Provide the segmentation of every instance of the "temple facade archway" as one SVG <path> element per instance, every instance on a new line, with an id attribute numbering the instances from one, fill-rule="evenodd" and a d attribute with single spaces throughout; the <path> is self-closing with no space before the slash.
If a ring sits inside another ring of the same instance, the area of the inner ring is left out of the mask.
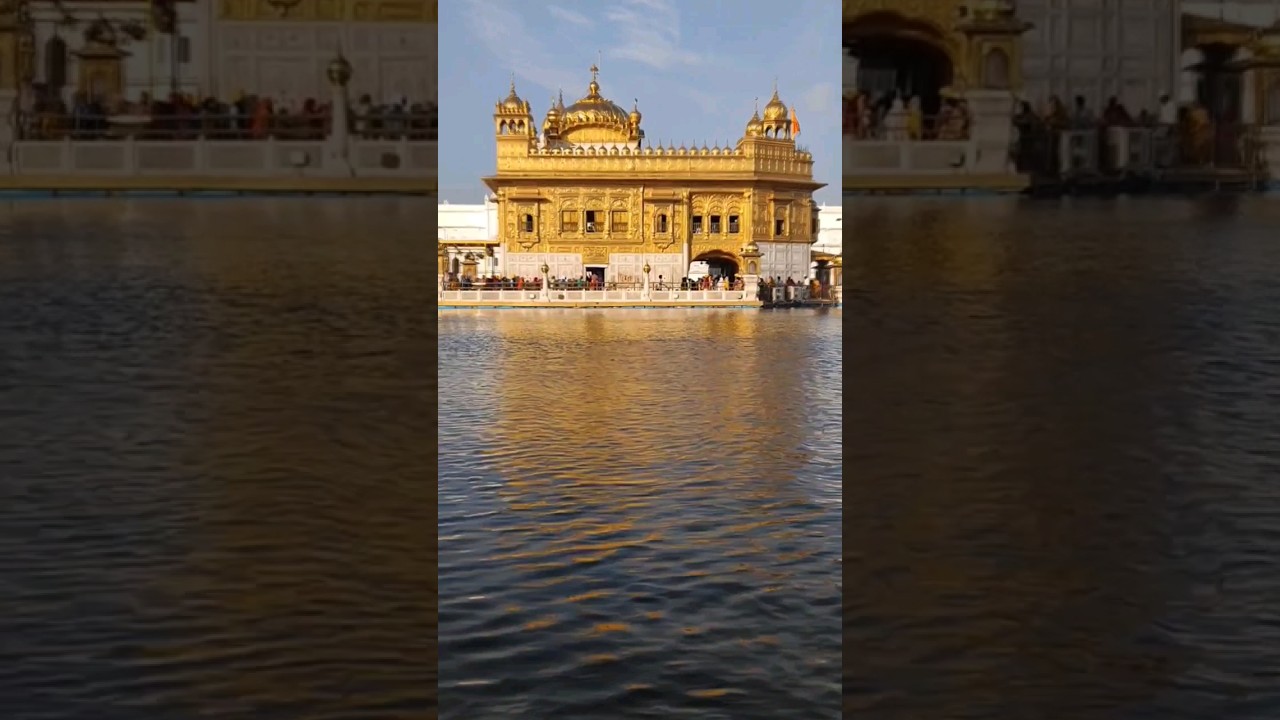
<path id="1" fill-rule="evenodd" d="M 959 46 L 955 39 L 934 22 L 926 18 L 909 17 L 893 11 L 874 11 L 861 14 L 845 21 L 843 31 L 844 46 L 849 56 L 855 59 L 858 67 L 856 88 L 877 100 L 888 94 L 920 98 L 925 115 L 936 115 L 941 103 L 942 90 L 955 82 L 956 70 L 959 66 Z"/>

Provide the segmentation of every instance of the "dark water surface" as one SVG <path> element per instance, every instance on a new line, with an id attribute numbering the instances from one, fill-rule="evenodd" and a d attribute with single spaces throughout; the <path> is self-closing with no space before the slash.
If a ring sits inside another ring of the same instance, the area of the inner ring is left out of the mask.
<path id="1" fill-rule="evenodd" d="M 861 234 L 845 247 L 850 281 L 850 431 L 856 438 L 846 477 L 844 688 L 846 718 L 1112 718 L 1273 720 L 1280 716 L 1280 197 L 1234 199 L 1144 199 L 1036 204 L 1002 199 L 846 199 L 847 227 Z"/>
<path id="2" fill-rule="evenodd" d="M 425 718 L 434 714 L 435 494 L 426 465 L 431 453 L 430 282 L 434 258 L 421 233 L 432 221 L 427 200 L 86 200 L 0 202 L 0 717 L 54 719 L 321 718 L 332 719 Z"/>
<path id="3" fill-rule="evenodd" d="M 439 322 L 441 717 L 460 720 L 666 718 L 819 720 L 840 717 L 841 313 L 810 311 L 542 311 L 442 311 Z"/>

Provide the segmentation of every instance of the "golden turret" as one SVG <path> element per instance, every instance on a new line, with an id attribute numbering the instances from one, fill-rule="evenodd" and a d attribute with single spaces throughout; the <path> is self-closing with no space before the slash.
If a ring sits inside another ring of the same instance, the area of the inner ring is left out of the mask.
<path id="1" fill-rule="evenodd" d="M 759 113 L 757 97 L 756 105 L 752 116 L 747 124 L 745 132 L 745 137 L 759 137 L 763 132 L 761 119 Z"/>
<path id="2" fill-rule="evenodd" d="M 774 139 L 788 139 L 790 135 L 791 124 L 789 119 L 787 106 L 780 100 L 775 83 L 773 94 L 770 100 L 766 105 L 761 123 L 761 133 L 764 137 Z"/>
<path id="3" fill-rule="evenodd" d="M 508 96 L 503 100 L 496 103 L 494 117 L 496 134 L 530 137 L 535 135 L 535 126 L 529 103 L 517 95 L 513 76 Z"/>

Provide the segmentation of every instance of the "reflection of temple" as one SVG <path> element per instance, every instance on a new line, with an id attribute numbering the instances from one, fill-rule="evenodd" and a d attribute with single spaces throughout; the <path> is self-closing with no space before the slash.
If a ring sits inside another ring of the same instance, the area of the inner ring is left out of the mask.
<path id="1" fill-rule="evenodd" d="M 818 215 L 811 194 L 823 185 L 813 181 L 813 159 L 793 138 L 793 121 L 776 91 L 766 106 L 751 118 L 734 147 L 649 147 L 637 105 L 628 112 L 602 95 L 594 67 L 586 95 L 572 104 L 553 99 L 539 130 L 530 104 L 518 96 L 513 83 L 508 96 L 497 104 L 494 116 L 497 151 L 497 173 L 484 179 L 497 197 L 503 275 L 541 278 L 544 263 L 553 277 L 581 277 L 589 273 L 609 282 L 640 282 L 646 267 L 669 280 L 689 275 L 690 261 L 707 261 L 713 274 L 807 277 Z M 744 264 L 742 252 L 752 244 L 759 248 L 759 268 Z"/>

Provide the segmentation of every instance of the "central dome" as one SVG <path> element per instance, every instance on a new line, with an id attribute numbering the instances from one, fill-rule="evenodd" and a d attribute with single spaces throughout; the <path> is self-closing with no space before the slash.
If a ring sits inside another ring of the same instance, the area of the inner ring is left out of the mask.
<path id="1" fill-rule="evenodd" d="M 630 113 L 600 94 L 600 87 L 596 77 L 599 69 L 593 65 L 591 69 L 593 77 L 588 87 L 588 94 L 570 105 L 559 110 L 559 137 L 571 142 L 597 143 L 608 142 L 626 142 L 634 139 L 638 117 L 634 124 Z"/>

